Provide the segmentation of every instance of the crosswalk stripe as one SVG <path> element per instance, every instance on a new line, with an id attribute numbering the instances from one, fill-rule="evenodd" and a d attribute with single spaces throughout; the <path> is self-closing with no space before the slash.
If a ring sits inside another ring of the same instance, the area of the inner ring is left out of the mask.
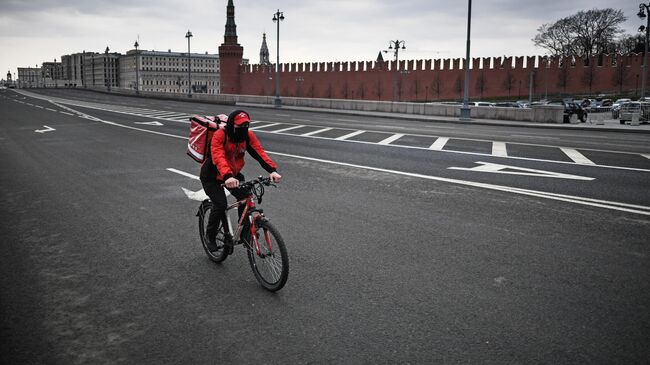
<path id="1" fill-rule="evenodd" d="M 278 125 L 281 123 L 270 123 L 270 124 L 248 128 L 251 130 L 255 130 L 263 128 L 271 127 L 272 126 Z"/>
<path id="2" fill-rule="evenodd" d="M 429 149 L 436 150 L 442 150 L 444 146 L 445 146 L 449 139 L 450 138 L 444 137 L 439 137 L 429 148 Z"/>
<path id="3" fill-rule="evenodd" d="M 310 136 L 321 133 L 327 131 L 332 130 L 332 128 L 325 128 L 317 130 L 310 132 L 306 132 L 308 133 L 301 134 L 301 136 Z"/>
<path id="4" fill-rule="evenodd" d="M 360 130 L 353 132 L 346 135 L 335 138 L 335 140 L 345 140 L 349 138 L 353 137 L 357 135 L 359 135 L 365 132 L 366 131 Z"/>
<path id="5" fill-rule="evenodd" d="M 587 158 L 585 156 L 575 149 L 567 148 L 560 148 L 568 157 L 576 163 L 579 164 L 590 165 L 594 165 L 596 164 Z"/>
<path id="6" fill-rule="evenodd" d="M 275 133 L 280 133 L 291 130 L 296 129 L 303 127 L 305 126 L 303 125 L 298 125 L 294 126 L 286 128 L 280 130 L 272 131 Z"/>
<path id="7" fill-rule="evenodd" d="M 387 145 L 391 143 L 404 136 L 404 134 L 395 134 L 379 142 L 378 143 L 378 144 L 383 145 Z"/>
<path id="8" fill-rule="evenodd" d="M 492 145 L 492 155 L 502 157 L 506 157 L 508 156 L 506 146 L 507 145 L 503 142 L 493 142 Z"/>

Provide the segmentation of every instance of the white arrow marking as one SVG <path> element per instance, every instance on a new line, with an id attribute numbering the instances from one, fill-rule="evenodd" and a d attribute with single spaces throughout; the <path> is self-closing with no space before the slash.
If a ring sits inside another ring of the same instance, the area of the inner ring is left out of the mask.
<path id="1" fill-rule="evenodd" d="M 52 131 L 56 130 L 55 129 L 48 126 L 44 125 L 45 129 L 37 130 L 35 130 L 35 132 L 40 133 L 44 133 Z"/>
<path id="2" fill-rule="evenodd" d="M 135 122 L 135 124 L 148 125 L 159 126 L 163 126 L 163 124 L 157 121 L 152 121 L 154 122 Z"/>
<path id="3" fill-rule="evenodd" d="M 548 171 L 525 168 L 485 162 L 477 162 L 476 163 L 482 165 L 471 168 L 449 167 L 449 169 L 469 171 L 484 172 L 505 174 L 529 176 L 543 177 L 558 178 L 589 181 L 594 180 L 594 178 Z"/>
<path id="4" fill-rule="evenodd" d="M 182 188 L 183 191 L 190 200 L 200 201 L 201 202 L 209 198 L 206 194 L 203 189 L 201 189 L 195 192 L 187 189 L 186 188 Z"/>

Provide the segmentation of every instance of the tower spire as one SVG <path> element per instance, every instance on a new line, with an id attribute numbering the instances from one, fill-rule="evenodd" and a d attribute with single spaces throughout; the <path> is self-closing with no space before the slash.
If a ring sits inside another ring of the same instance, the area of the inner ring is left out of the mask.
<path id="1" fill-rule="evenodd" d="M 229 0 L 227 7 L 227 21 L 225 27 L 224 44 L 237 44 L 237 36 L 235 20 L 235 10 L 233 0 Z"/>
<path id="2" fill-rule="evenodd" d="M 260 51 L 260 65 L 270 65 L 270 56 L 266 40 L 266 35 L 267 34 L 263 33 L 263 40 Z"/>

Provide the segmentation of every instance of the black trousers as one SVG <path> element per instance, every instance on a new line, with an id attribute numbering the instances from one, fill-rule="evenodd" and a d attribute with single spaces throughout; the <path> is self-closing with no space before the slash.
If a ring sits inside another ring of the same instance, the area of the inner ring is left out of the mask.
<path id="1" fill-rule="evenodd" d="M 209 239 L 214 239 L 219 229 L 219 225 L 223 224 L 224 234 L 229 233 L 229 228 L 227 223 L 226 212 L 227 202 L 226 195 L 222 186 L 223 182 L 216 180 L 207 181 L 201 180 L 205 192 L 212 202 L 212 208 L 206 229 L 206 233 Z M 240 189 L 229 189 L 230 193 L 238 200 L 244 199 L 246 197 L 246 193 Z M 245 181 L 243 174 L 240 173 L 235 177 L 241 182 Z M 240 206 L 238 209 L 239 217 L 242 214 L 244 207 Z"/>

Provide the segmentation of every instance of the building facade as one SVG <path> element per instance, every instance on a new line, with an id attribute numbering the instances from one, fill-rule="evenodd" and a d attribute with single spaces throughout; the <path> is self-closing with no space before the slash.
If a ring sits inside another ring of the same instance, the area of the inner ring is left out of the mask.
<path id="1" fill-rule="evenodd" d="M 120 87 L 119 78 L 119 69 L 120 53 L 108 53 L 108 47 L 104 53 L 85 53 L 83 56 L 83 70 L 82 74 L 84 87 L 105 87 L 109 89 L 112 87 Z"/>
<path id="2" fill-rule="evenodd" d="M 43 81 L 42 77 L 41 68 L 35 67 L 26 67 L 24 68 L 18 67 L 18 88 L 34 88 L 43 86 Z"/>
<path id="3" fill-rule="evenodd" d="M 190 86 L 193 93 L 219 94 L 220 86 L 220 67 L 219 56 L 215 54 L 208 54 L 190 53 L 189 58 L 187 53 L 140 50 L 130 50 L 120 60 L 120 88 L 136 89 L 136 85 L 140 85 L 137 89 L 141 91 L 188 94 Z M 188 63 L 190 66 L 191 76 L 188 72 Z M 187 79 L 191 77 L 191 84 Z"/>
<path id="4" fill-rule="evenodd" d="M 68 55 L 61 56 L 61 60 L 63 71 L 63 78 L 67 81 L 65 86 L 70 87 L 83 87 L 83 64 L 84 56 L 85 52 Z"/>

